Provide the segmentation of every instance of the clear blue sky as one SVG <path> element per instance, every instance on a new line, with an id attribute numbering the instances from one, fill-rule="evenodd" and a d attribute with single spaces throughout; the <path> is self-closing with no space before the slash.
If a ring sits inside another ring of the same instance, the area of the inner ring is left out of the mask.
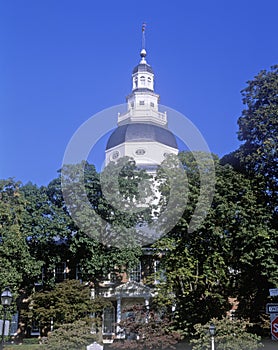
<path id="1" fill-rule="evenodd" d="M 243 108 L 240 92 L 259 71 L 277 63 L 278 53 L 278 0 L 249 0 L 218 1 L 196 0 L 152 1 L 36 0 L 2 0 L 0 6 L 0 105 L 1 125 L 0 178 L 14 177 L 24 183 L 31 181 L 39 185 L 45 185 L 55 178 L 61 165 L 66 146 L 76 129 L 91 116 L 104 109 L 125 102 L 125 96 L 131 92 L 131 73 L 134 66 L 138 64 L 141 45 L 141 24 L 147 22 L 146 43 L 148 54 L 147 58 L 156 75 L 156 91 L 161 97 L 161 103 L 179 111 L 189 118 L 200 129 L 212 152 L 222 156 L 236 149 L 239 144 L 237 140 L 237 120 Z M 99 158 L 103 157 L 104 150 L 99 150 Z"/>

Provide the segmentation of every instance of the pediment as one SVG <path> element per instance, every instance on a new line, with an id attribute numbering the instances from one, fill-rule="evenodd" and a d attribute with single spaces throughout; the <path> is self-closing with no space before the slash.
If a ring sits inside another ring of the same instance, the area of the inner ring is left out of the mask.
<path id="1" fill-rule="evenodd" d="M 144 284 L 133 281 L 130 281 L 126 283 L 115 288 L 115 294 L 116 296 L 127 297 L 139 297 L 150 298 L 151 296 L 151 289 L 147 286 L 144 285 Z"/>

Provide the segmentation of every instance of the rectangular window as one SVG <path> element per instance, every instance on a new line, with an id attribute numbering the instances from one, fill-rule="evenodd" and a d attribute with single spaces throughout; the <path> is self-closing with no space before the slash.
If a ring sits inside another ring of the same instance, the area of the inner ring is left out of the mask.
<path id="1" fill-rule="evenodd" d="M 154 283 L 157 284 L 162 282 L 166 282 L 166 277 L 165 270 L 163 269 L 161 269 L 160 265 L 159 267 L 160 261 L 155 260 L 154 263 L 154 276 L 155 278 Z"/>
<path id="2" fill-rule="evenodd" d="M 139 105 L 144 105 L 145 103 L 145 101 L 139 101 Z"/>
<path id="3" fill-rule="evenodd" d="M 65 280 L 66 278 L 66 263 L 62 262 L 63 263 L 58 263 L 55 268 L 55 281 L 57 282 L 61 282 Z"/>
<path id="4" fill-rule="evenodd" d="M 115 333 L 115 311 L 114 307 L 108 307 L 103 310 L 103 333 L 106 334 L 110 334 Z"/>
<path id="5" fill-rule="evenodd" d="M 82 277 L 80 276 L 82 276 L 81 271 L 79 264 L 75 267 L 75 279 L 78 280 L 82 281 Z"/>
<path id="6" fill-rule="evenodd" d="M 138 263 L 140 264 L 138 264 L 132 268 L 130 269 L 129 276 L 129 280 L 131 281 L 140 282 L 141 280 L 141 262 Z"/>
<path id="7" fill-rule="evenodd" d="M 150 106 L 153 107 L 154 107 L 154 103 L 152 102 L 150 102 Z"/>

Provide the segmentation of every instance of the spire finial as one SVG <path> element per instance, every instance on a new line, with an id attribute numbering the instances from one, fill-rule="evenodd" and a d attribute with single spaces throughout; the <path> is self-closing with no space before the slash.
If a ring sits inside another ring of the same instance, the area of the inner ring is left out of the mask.
<path id="1" fill-rule="evenodd" d="M 145 35 L 146 25 L 145 21 L 142 25 L 142 49 L 145 49 Z"/>
<path id="2" fill-rule="evenodd" d="M 144 22 L 142 26 L 142 48 L 140 54 L 140 55 L 142 59 L 140 63 L 146 63 L 145 57 L 146 57 L 145 41 L 145 37 L 146 23 Z"/>

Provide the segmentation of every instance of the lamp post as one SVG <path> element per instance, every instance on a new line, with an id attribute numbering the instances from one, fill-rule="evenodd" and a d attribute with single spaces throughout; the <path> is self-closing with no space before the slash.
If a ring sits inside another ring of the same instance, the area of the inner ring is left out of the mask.
<path id="1" fill-rule="evenodd" d="M 215 344 L 214 337 L 216 332 L 216 328 L 214 324 L 212 322 L 209 327 L 209 331 L 211 338 L 211 350 L 215 350 Z"/>
<path id="2" fill-rule="evenodd" d="M 12 294 L 9 288 L 7 286 L 3 292 L 2 291 L 1 298 L 1 303 L 3 307 L 4 311 L 4 314 L 2 328 L 2 333 L 0 349 L 2 350 L 4 347 L 4 341 L 5 329 L 6 313 L 6 309 L 11 305 L 12 299 Z"/>

